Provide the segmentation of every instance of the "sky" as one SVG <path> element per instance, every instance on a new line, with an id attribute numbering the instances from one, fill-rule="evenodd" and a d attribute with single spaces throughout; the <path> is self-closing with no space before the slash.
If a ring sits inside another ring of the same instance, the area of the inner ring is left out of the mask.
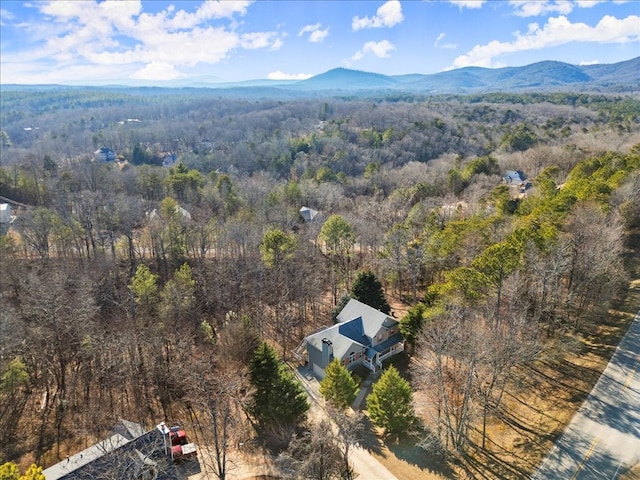
<path id="1" fill-rule="evenodd" d="M 169 81 L 194 82 L 231 82 L 259 79 L 291 80 L 303 79 L 340 67 L 392 75 L 416 73 L 429 74 L 469 66 L 490 67 L 520 66 L 549 59 L 578 65 L 619 62 L 640 56 L 640 0 L 618 1 L 577 0 L 484 0 L 397 0 L 379 1 L 357 0 L 267 0 L 244 1 L 78 0 L 31 1 L 1 0 L 0 5 L 0 84 L 135 84 L 162 85 Z"/>

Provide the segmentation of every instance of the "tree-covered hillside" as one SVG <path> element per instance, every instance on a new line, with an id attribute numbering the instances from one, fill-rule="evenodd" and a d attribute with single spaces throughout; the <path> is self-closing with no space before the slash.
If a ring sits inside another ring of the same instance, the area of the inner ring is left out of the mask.
<path id="1" fill-rule="evenodd" d="M 292 361 L 303 337 L 332 322 L 332 311 L 346 292 L 357 296 L 374 290 L 381 309 L 390 306 L 411 346 L 410 366 L 398 369 L 412 388 L 416 419 L 412 417 L 409 433 L 420 432 L 425 457 L 446 448 L 457 461 L 474 452 L 501 456 L 491 427 L 510 418 L 505 392 L 519 396 L 527 364 L 559 358 L 579 338 L 594 334 L 631 275 L 623 259 L 634 246 L 629 233 L 640 227 L 640 104 L 634 96 L 575 94 L 494 94 L 482 96 L 396 96 L 278 100 L 224 98 L 209 91 L 73 90 L 3 92 L 0 193 L 16 217 L 0 238 L 1 276 L 0 426 L 11 441 L 0 446 L 0 459 L 48 465 L 102 437 L 120 417 L 155 425 L 162 418 L 197 426 L 200 442 L 226 449 L 255 438 L 284 449 L 305 422 L 306 408 L 298 384 L 280 361 Z M 266 415 L 273 398 L 254 373 L 264 367 L 298 408 L 294 414 L 275 404 L 290 422 Z M 531 439 L 523 430 L 521 440 L 501 449 L 540 451 L 554 432 L 543 432 Z M 116 152 L 116 161 L 100 161 L 93 152 L 104 147 Z M 527 474 L 527 466 L 516 463 L 505 479 Z M 509 184 L 503 177 L 507 171 L 520 171 L 524 180 Z M 302 206 L 318 212 L 314 218 L 301 216 Z M 211 422 L 231 433 L 223 439 Z"/>

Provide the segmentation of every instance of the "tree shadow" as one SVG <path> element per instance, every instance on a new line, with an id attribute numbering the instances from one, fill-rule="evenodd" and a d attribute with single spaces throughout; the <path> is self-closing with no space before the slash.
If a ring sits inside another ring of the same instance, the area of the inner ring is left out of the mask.
<path id="1" fill-rule="evenodd" d="M 529 472 L 520 466 L 502 459 L 494 452 L 480 449 L 477 445 L 471 444 L 471 447 L 474 451 L 474 455 L 463 455 L 460 460 L 460 466 L 473 478 L 507 480 L 512 480 L 529 478 Z"/>
<path id="2" fill-rule="evenodd" d="M 378 436 L 375 428 L 368 416 L 364 415 L 362 421 L 363 427 L 362 434 L 362 438 L 359 443 L 361 447 L 371 453 L 384 457 L 383 446 L 384 445 L 382 441 Z"/>
<path id="3" fill-rule="evenodd" d="M 418 445 L 422 439 L 430 435 L 428 429 L 417 420 L 410 434 L 399 436 L 389 436 L 382 438 L 378 435 L 375 428 L 369 418 L 364 416 L 364 427 L 362 447 L 370 452 L 382 457 L 386 457 L 385 449 L 396 458 L 423 471 L 440 475 L 446 478 L 458 478 L 449 461 L 450 459 L 446 454 L 443 448 L 436 448 L 430 451 Z"/>
<path id="4" fill-rule="evenodd" d="M 413 466 L 425 471 L 443 476 L 443 477 L 452 479 L 458 477 L 448 461 L 447 456 L 442 453 L 429 452 L 418 445 L 420 439 L 414 436 L 405 436 L 398 439 L 387 439 L 384 443 L 388 450 L 397 458 Z"/>
<path id="5" fill-rule="evenodd" d="M 202 471 L 201 466 L 199 460 L 196 458 L 194 459 L 187 460 L 179 464 L 175 465 L 175 469 L 176 477 L 181 480 L 185 480 L 194 475 L 200 474 Z"/>

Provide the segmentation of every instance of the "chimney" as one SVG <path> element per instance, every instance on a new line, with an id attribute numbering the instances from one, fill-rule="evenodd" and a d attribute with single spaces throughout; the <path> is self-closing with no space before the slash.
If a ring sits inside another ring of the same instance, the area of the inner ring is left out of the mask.
<path id="1" fill-rule="evenodd" d="M 322 358 L 323 364 L 325 367 L 330 363 L 333 358 L 333 354 L 332 343 L 329 339 L 323 337 L 322 342 Z"/>

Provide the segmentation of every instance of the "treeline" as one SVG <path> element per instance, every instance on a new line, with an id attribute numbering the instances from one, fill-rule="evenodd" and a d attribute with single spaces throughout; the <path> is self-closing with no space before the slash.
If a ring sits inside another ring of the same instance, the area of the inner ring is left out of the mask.
<path id="1" fill-rule="evenodd" d="M 443 96 L 397 101 L 381 98 L 275 100 L 271 99 L 249 100 L 214 96 L 215 90 L 187 94 L 179 90 L 170 95 L 165 92 L 142 94 L 126 91 L 56 91 L 3 92 L 1 161 L 4 166 L 21 165 L 33 155 L 40 161 L 47 155 L 59 166 L 66 166 L 82 158 L 91 158 L 98 147 L 112 148 L 123 162 L 161 164 L 165 155 L 174 154 L 188 166 L 204 173 L 217 170 L 242 174 L 264 173 L 281 178 L 300 176 L 308 169 L 330 168 L 334 174 L 360 175 L 371 161 L 391 168 L 404 165 L 412 161 L 427 162 L 448 153 L 468 157 L 490 154 L 502 147 L 503 136 L 520 127 L 529 129 L 541 143 L 562 144 L 571 134 L 612 128 L 628 134 L 637 122 L 640 107 L 633 97 L 569 94 L 490 94 L 472 97 Z"/>

